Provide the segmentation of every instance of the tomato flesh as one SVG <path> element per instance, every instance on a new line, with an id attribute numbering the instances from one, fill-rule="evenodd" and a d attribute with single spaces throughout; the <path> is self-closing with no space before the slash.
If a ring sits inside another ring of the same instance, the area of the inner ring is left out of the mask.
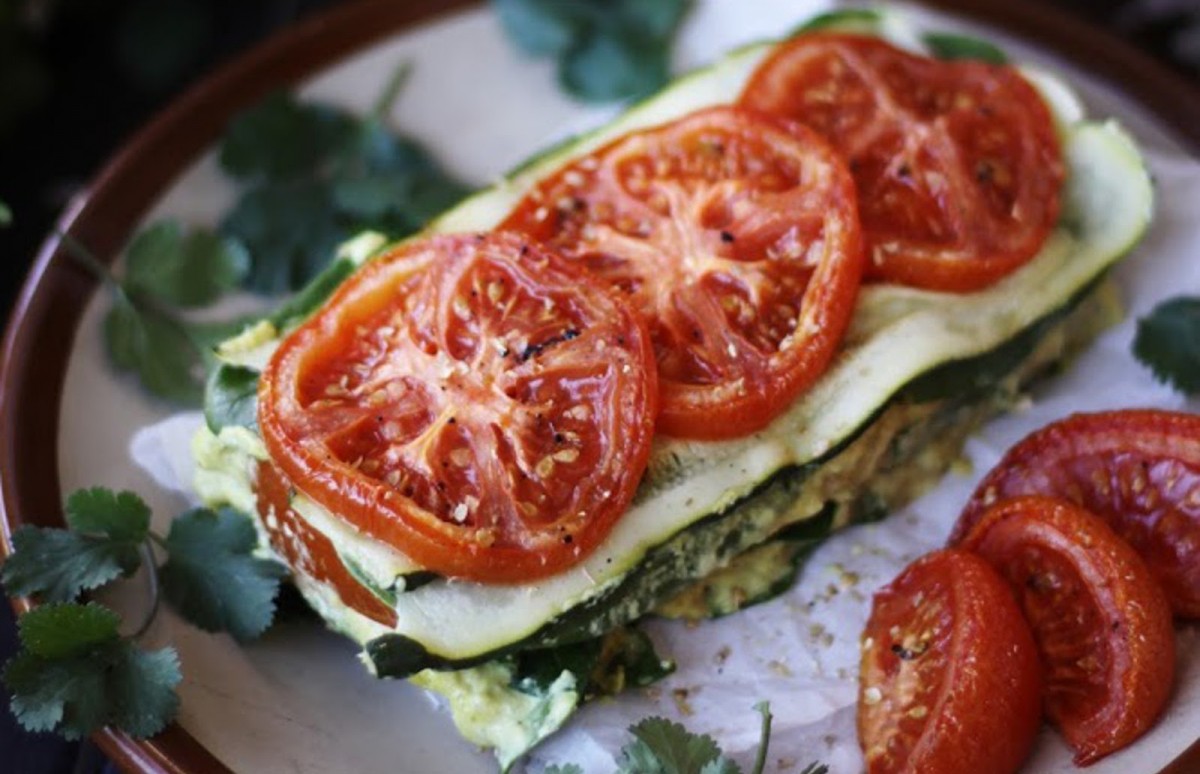
<path id="1" fill-rule="evenodd" d="M 1011 448 L 997 466 L 984 477 L 965 508 L 951 537 L 951 544 L 963 539 L 992 503 L 1020 495 L 1041 494 L 1064 498 L 1100 516 L 1141 555 L 1169 598 L 1177 616 L 1200 619 L 1200 417 L 1177 412 L 1133 409 L 1089 414 L 1077 414 L 1038 430 Z"/>
<path id="2" fill-rule="evenodd" d="M 369 618 L 390 628 L 395 626 L 397 619 L 395 611 L 356 580 L 340 558 L 333 543 L 326 537 L 311 527 L 290 505 L 290 485 L 272 464 L 265 462 L 259 464 L 256 481 L 257 506 L 261 522 L 272 548 L 284 559 L 292 570 L 331 587 L 344 605 Z"/>
<path id="3" fill-rule="evenodd" d="M 978 553 L 1005 575 L 1033 629 L 1045 673 L 1045 706 L 1048 715 L 1076 751 L 1075 763 L 1085 766 L 1133 742 L 1153 724 L 1166 705 L 1172 686 L 1175 660 L 1171 610 L 1163 592 L 1140 557 L 1103 520 L 1064 500 L 1033 495 L 1001 501 L 989 510 L 960 546 Z"/>
<path id="4" fill-rule="evenodd" d="M 869 774 L 918 773 L 1012 774 L 1029 754 L 1040 720 L 1040 669 L 1032 635 L 1004 581 L 986 562 L 970 553 L 951 549 L 928 554 L 913 563 L 876 595 L 863 637 L 858 712 L 859 737 Z"/>
<path id="5" fill-rule="evenodd" d="M 502 224 L 548 243 L 630 298 L 648 322 L 657 359 L 661 397 L 660 430 L 668 435 L 706 439 L 737 437 L 764 427 L 824 372 L 850 319 L 862 271 L 862 250 L 853 182 L 843 164 L 822 139 L 805 129 L 747 111 L 724 107 L 697 112 L 667 125 L 628 134 L 555 172 L 535 186 Z"/>
<path id="6" fill-rule="evenodd" d="M 832 33 L 802 34 L 778 47 L 754 73 L 739 99 L 742 105 L 802 122 L 825 137 L 847 158 L 859 191 L 862 220 L 869 258 L 868 279 L 961 293 L 986 287 L 1034 257 L 1057 220 L 1064 172 L 1059 144 L 1050 113 L 1036 91 L 1012 68 L 971 61 L 941 61 L 905 52 L 878 38 Z"/>
<path id="7" fill-rule="evenodd" d="M 518 582 L 548 575 L 584 560 L 625 511 L 647 462 L 656 411 L 656 377 L 649 337 L 638 316 L 620 300 L 553 253 L 521 236 L 498 233 L 437 237 L 404 243 L 357 272 L 320 311 L 284 340 L 264 372 L 259 391 L 259 424 L 272 460 L 299 490 L 367 535 L 391 545 L 431 571 L 487 582 Z"/>

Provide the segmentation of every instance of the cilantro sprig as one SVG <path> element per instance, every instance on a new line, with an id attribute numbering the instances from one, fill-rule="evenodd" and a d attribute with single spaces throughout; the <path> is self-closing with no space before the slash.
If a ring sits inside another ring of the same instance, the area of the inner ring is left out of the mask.
<path id="1" fill-rule="evenodd" d="M 1157 379 L 1188 395 L 1200 394 L 1200 298 L 1181 296 L 1164 301 L 1156 306 L 1147 316 L 1139 319 L 1133 349 L 1135 356 L 1152 371 Z"/>
<path id="2" fill-rule="evenodd" d="M 492 5 L 511 40 L 530 55 L 556 58 L 559 83 L 567 92 L 583 100 L 602 101 L 641 97 L 658 90 L 670 77 L 669 60 L 672 38 L 691 4 L 689 0 L 519 0 L 492 0 Z"/>
<path id="3" fill-rule="evenodd" d="M 23 526 L 13 534 L 13 551 L 0 568 L 0 580 L 10 595 L 31 597 L 42 603 L 18 618 L 20 650 L 4 667 L 3 679 L 12 694 L 13 715 L 30 731 L 54 731 L 71 740 L 109 724 L 140 738 L 160 731 L 175 715 L 179 702 L 175 689 L 181 679 L 177 653 L 171 647 L 149 652 L 136 644 L 157 608 L 157 596 L 152 602 L 150 613 L 134 635 L 122 636 L 120 615 L 97 602 L 77 603 L 78 596 L 145 568 L 169 604 L 186 620 L 207 631 L 231 633 L 238 641 L 257 637 L 270 625 L 284 568 L 276 562 L 255 556 L 256 536 L 248 517 L 231 510 L 190 510 L 173 520 L 166 537 L 151 529 L 151 510 L 136 493 L 98 488 L 79 490 L 68 496 L 65 509 L 66 529 Z M 151 543 L 167 554 L 164 564 L 157 565 Z"/>
<path id="4" fill-rule="evenodd" d="M 621 749 L 617 774 L 742 774 L 742 769 L 730 759 L 724 756 L 719 746 L 711 736 L 689 732 L 683 725 L 660 717 L 649 717 L 629 726 L 629 732 L 635 738 Z M 754 707 L 762 716 L 761 734 L 755 761 L 748 774 L 762 774 L 765 768 L 770 736 L 772 715 L 766 702 L 762 702 Z M 574 764 L 552 765 L 544 769 L 544 774 L 582 774 L 583 769 Z M 827 767 L 813 762 L 799 774 L 827 774 Z"/>
<path id="5" fill-rule="evenodd" d="M 372 110 L 363 118 L 320 104 L 301 102 L 289 93 L 276 93 L 235 119 L 221 145 L 219 159 L 224 171 L 244 185 L 240 196 L 220 225 L 221 232 L 246 244 L 251 257 L 246 287 L 257 292 L 274 294 L 297 289 L 318 274 L 332 259 L 337 245 L 359 231 L 375 230 L 393 240 L 413 233 L 434 216 L 469 193 L 469 188 L 449 175 L 416 141 L 391 132 L 386 120 L 409 70 L 399 68 Z"/>
<path id="6" fill-rule="evenodd" d="M 197 405 L 202 397 L 208 354 L 216 339 L 228 335 L 230 324 L 194 323 L 183 315 L 181 310 L 205 306 L 236 286 L 248 272 L 249 258 L 242 244 L 200 228 L 188 230 L 174 220 L 163 220 L 148 227 L 133 238 L 126 254 L 124 271 L 119 274 L 101 263 L 86 247 L 68 234 L 60 234 L 61 243 L 68 253 L 105 285 L 113 298 L 103 326 L 106 349 L 115 367 L 135 374 L 146 389 L 155 396 L 177 403 Z"/>

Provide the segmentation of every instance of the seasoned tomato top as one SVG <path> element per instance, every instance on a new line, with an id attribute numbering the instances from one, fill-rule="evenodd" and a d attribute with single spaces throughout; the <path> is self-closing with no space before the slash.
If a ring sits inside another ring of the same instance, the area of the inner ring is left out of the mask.
<path id="1" fill-rule="evenodd" d="M 697 438 L 732 438 L 762 428 L 820 376 L 829 363 L 851 315 L 862 270 L 862 253 L 854 185 L 844 164 L 821 137 L 799 126 L 747 110 L 723 107 L 696 112 L 666 125 L 630 133 L 540 180 L 503 224 L 541 239 L 629 298 L 648 322 L 658 364 L 662 402 L 659 429 L 670 435 Z"/>
<path id="2" fill-rule="evenodd" d="M 618 298 L 552 252 L 520 235 L 498 233 L 436 237 L 404 243 L 351 276 L 324 308 L 285 339 L 262 376 L 258 420 L 272 459 L 297 487 L 334 514 L 439 573 L 489 582 L 516 582 L 550 574 L 581 561 L 605 537 L 629 503 L 647 461 L 656 412 L 656 374 L 649 338 L 638 316 Z"/>
<path id="3" fill-rule="evenodd" d="M 1037 91 L 1014 68 L 973 61 L 941 61 L 903 51 L 878 38 L 832 33 L 798 35 L 771 54 L 750 79 L 740 99 L 740 104 L 802 122 L 829 140 L 847 158 L 859 190 L 862 221 L 869 259 L 868 278 L 938 290 L 969 291 L 985 287 L 1022 265 L 1037 253 L 1058 217 L 1064 169 L 1052 116 Z"/>

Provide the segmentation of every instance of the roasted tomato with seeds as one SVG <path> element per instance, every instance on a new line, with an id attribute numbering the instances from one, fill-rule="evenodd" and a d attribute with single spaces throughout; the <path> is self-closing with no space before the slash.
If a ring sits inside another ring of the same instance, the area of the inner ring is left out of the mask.
<path id="1" fill-rule="evenodd" d="M 1037 494 L 1063 497 L 1100 516 L 1140 554 L 1165 590 L 1177 617 L 1200 618 L 1200 416 L 1152 409 L 1129 409 L 1116 411 L 1074 415 L 1036 431 L 1011 448 L 993 470 L 984 477 L 965 508 L 951 536 L 952 544 L 962 539 L 992 503 L 1013 496 Z"/>
<path id="2" fill-rule="evenodd" d="M 1046 713 L 1076 751 L 1075 763 L 1085 766 L 1133 742 L 1151 726 L 1164 709 L 1172 688 L 1175 662 L 1171 610 L 1162 590 L 1138 554 L 1098 517 L 1064 500 L 1031 495 L 1002 501 L 991 508 L 960 544 L 963 549 L 976 552 L 994 566 L 1009 582 L 1035 635 L 1044 670 Z"/>
<path id="3" fill-rule="evenodd" d="M 259 382 L 259 425 L 272 460 L 299 490 L 367 535 L 389 544 L 433 572 L 485 582 L 521 582 L 549 575 L 582 561 L 606 536 L 627 507 L 647 462 L 656 413 L 656 371 L 649 337 L 639 317 L 624 302 L 558 256 L 521 235 L 498 233 L 436 237 L 404 243 L 347 279 L 323 309 L 283 340 Z"/>
<path id="4" fill-rule="evenodd" d="M 275 467 L 266 461 L 258 465 L 256 480 L 257 508 L 271 547 L 285 559 L 290 568 L 332 588 L 337 594 L 342 603 L 364 616 L 390 628 L 395 626 L 397 619 L 395 611 L 359 582 L 345 565 L 332 542 L 309 525 L 290 505 L 291 486 Z"/>
<path id="5" fill-rule="evenodd" d="M 1027 756 L 1040 724 L 1041 694 L 1040 666 L 1031 632 L 1002 577 L 982 559 L 965 551 L 947 549 L 919 558 L 876 594 L 863 638 L 858 709 L 858 734 L 869 774 L 1013 774 Z"/>
<path id="6" fill-rule="evenodd" d="M 930 289 L 960 292 L 984 288 L 1034 257 L 1057 220 L 1064 171 L 1052 116 L 1037 92 L 1014 68 L 970 61 L 941 61 L 908 53 L 874 37 L 829 33 L 803 34 L 778 47 L 751 76 L 739 104 L 799 121 L 825 136 L 848 160 L 859 190 L 862 222 L 869 260 L 867 278 Z"/>
<path id="7" fill-rule="evenodd" d="M 673 436 L 704 439 L 739 437 L 764 427 L 822 374 L 836 351 L 852 312 L 862 272 L 862 253 L 854 185 L 843 163 L 824 141 L 808 130 L 744 110 L 714 107 L 659 127 L 630 133 L 557 171 L 532 189 L 503 224 L 550 244 L 629 297 L 648 322 L 657 355 L 661 400 L 660 431 Z"/>

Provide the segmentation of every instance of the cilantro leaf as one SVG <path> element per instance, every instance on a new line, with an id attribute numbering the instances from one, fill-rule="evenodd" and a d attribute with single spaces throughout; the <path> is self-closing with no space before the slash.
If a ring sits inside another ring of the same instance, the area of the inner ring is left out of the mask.
<path id="1" fill-rule="evenodd" d="M 318 273 L 334 257 L 336 245 L 350 235 L 348 230 L 338 223 L 331 192 L 326 184 L 318 180 L 297 179 L 289 181 L 260 183 L 246 190 L 219 226 L 222 233 L 240 240 L 250 252 L 251 262 L 246 284 L 249 289 L 264 294 L 279 294 L 299 286 Z"/>
<path id="2" fill-rule="evenodd" d="M 31 655 L 46 659 L 60 659 L 83 655 L 93 648 L 119 639 L 120 617 L 113 611 L 97 603 L 80 604 L 74 603 L 44 604 L 20 616 L 18 623 L 18 633 L 21 644 Z"/>
<path id="3" fill-rule="evenodd" d="M 552 2 L 548 0 L 493 0 L 493 6 L 508 35 L 522 49 L 535 56 L 554 56 L 558 61 L 558 78 L 565 90 L 581 99 L 597 101 L 640 97 L 657 90 L 669 79 L 669 56 L 672 37 L 690 6 L 689 0 L 661 0 L 651 3 L 640 0 L 573 0 L 569 2 Z"/>
<path id="4" fill-rule="evenodd" d="M 257 427 L 257 391 L 260 373 L 252 369 L 227 364 L 223 364 L 213 370 L 208 380 L 205 392 L 204 413 L 208 428 L 216 433 L 226 426 Z"/>
<path id="5" fill-rule="evenodd" d="M 17 627 L 22 649 L 4 668 L 3 680 L 12 694 L 12 712 L 25 728 L 32 731 L 55 731 L 68 739 L 78 739 L 107 724 L 117 725 L 135 736 L 148 736 L 158 732 L 172 719 L 178 708 L 178 698 L 174 691 L 181 678 L 176 655 L 170 648 L 147 654 L 119 636 L 119 618 L 115 612 L 94 603 L 84 605 L 70 603 L 38 607 L 21 616 Z"/>
<path id="6" fill-rule="evenodd" d="M 1200 298 L 1181 296 L 1164 301 L 1155 307 L 1148 316 L 1139 319 L 1133 347 L 1133 351 L 1138 360 L 1151 369 L 1157 379 L 1188 395 L 1200 394 Z"/>
<path id="7" fill-rule="evenodd" d="M 721 750 L 710 736 L 693 734 L 681 725 L 659 717 L 650 717 L 630 727 L 630 731 L 636 739 L 621 750 L 623 760 L 618 774 L 691 774 L 695 772 L 736 772 L 737 768 L 729 768 L 727 763 L 724 768 L 706 768 L 711 764 L 722 764 Z"/>
<path id="8" fill-rule="evenodd" d="M 13 552 L 0 569 L 0 580 L 9 594 L 16 596 L 38 596 L 46 602 L 65 602 L 75 599 L 81 591 L 99 587 L 123 575 L 130 575 L 137 566 L 136 550 L 130 562 L 121 545 L 61 529 L 26 526 L 19 527 L 12 535 Z"/>
<path id="9" fill-rule="evenodd" d="M 118 368 L 135 372 L 146 389 L 156 396 L 181 403 L 196 404 L 201 398 L 204 368 L 201 354 L 184 326 L 164 313 L 138 305 L 122 290 L 118 290 L 104 324 L 105 339 L 110 358 Z"/>
<path id="10" fill-rule="evenodd" d="M 299 102 L 291 93 L 275 92 L 234 119 L 222 142 L 219 152 L 219 160 L 223 169 L 234 178 L 246 180 L 260 179 L 279 180 L 310 175 L 353 132 L 353 120 L 343 113 L 323 106 Z"/>
<path id="11" fill-rule="evenodd" d="M 122 541 L 134 547 L 146 539 L 150 524 L 151 512 L 148 506 L 136 493 L 129 491 L 114 492 L 101 486 L 93 488 L 76 490 L 66 499 L 65 518 L 71 528 L 79 533 L 102 535 L 116 541 Z"/>
<path id="12" fill-rule="evenodd" d="M 13 217 L 11 209 L 4 201 L 0 200 L 0 227 L 6 227 L 11 225 L 13 221 Z"/>
<path id="13" fill-rule="evenodd" d="M 553 764 L 543 769 L 543 774 L 584 774 L 583 769 L 575 764 L 565 764 L 563 765 Z"/>
<path id="14" fill-rule="evenodd" d="M 1002 65 L 1007 63 L 1008 58 L 1002 49 L 987 41 L 969 36 L 951 33 L 927 32 L 922 37 L 922 41 L 933 56 L 945 60 L 954 60 L 963 59 L 981 61 L 992 64 Z"/>
<path id="15" fill-rule="evenodd" d="M 170 219 L 154 224 L 138 233 L 127 250 L 125 281 L 129 292 L 134 295 L 143 293 L 179 307 L 194 307 L 210 304 L 223 293 L 237 286 L 249 271 L 249 256 L 245 248 L 234 239 L 221 237 L 202 229 L 195 229 L 185 234 L 180 224 Z"/>
<path id="16" fill-rule="evenodd" d="M 150 513 L 144 502 L 131 492 L 114 493 L 104 488 L 76 491 L 67 499 L 66 518 L 71 530 L 22 526 L 12 536 L 14 552 L 0 569 L 0 579 L 10 594 L 28 596 L 37 594 L 46 602 L 64 602 L 74 599 L 81 591 L 96 588 L 118 577 L 132 575 L 140 565 L 139 547 L 148 532 Z"/>
<path id="17" fill-rule="evenodd" d="M 240 641 L 248 640 L 258 636 L 269 626 L 274 614 L 274 600 L 285 569 L 276 562 L 255 557 L 252 553 L 257 544 L 257 535 L 249 518 L 228 508 L 215 512 L 205 509 L 196 509 L 184 513 L 173 521 L 165 542 L 170 557 L 159 571 L 165 597 L 175 610 L 198 627 L 207 631 L 227 631 Z"/>
<path id="18" fill-rule="evenodd" d="M 572 94 L 591 101 L 604 101 L 643 96 L 654 91 L 669 79 L 669 66 L 666 49 L 655 38 L 633 30 L 614 29 L 598 31 L 582 40 L 560 60 L 559 77 L 563 88 Z"/>
<path id="19" fill-rule="evenodd" d="M 572 44 L 584 31 L 585 19 L 581 19 L 574 3 L 557 0 L 493 0 L 492 6 L 510 39 L 529 54 L 537 56 L 557 56 L 566 52 Z"/>

